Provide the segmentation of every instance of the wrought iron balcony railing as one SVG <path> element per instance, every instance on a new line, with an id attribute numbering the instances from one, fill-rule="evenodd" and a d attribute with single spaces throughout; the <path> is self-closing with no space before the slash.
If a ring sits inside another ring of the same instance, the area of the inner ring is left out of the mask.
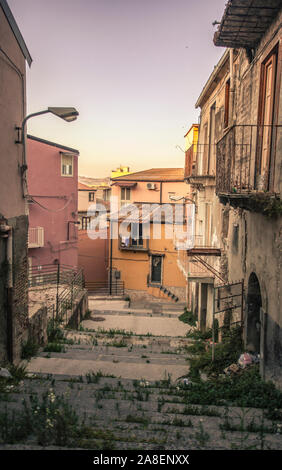
<path id="1" fill-rule="evenodd" d="M 202 144 L 198 143 L 190 147 L 185 153 L 185 166 L 184 177 L 188 179 L 190 178 L 205 177 L 215 177 L 216 163 L 215 165 L 216 157 L 216 144 Z"/>
<path id="2" fill-rule="evenodd" d="M 234 125 L 228 131 L 218 142 L 216 148 L 216 190 L 217 194 L 221 194 L 246 195 L 254 191 L 270 191 L 273 186 L 274 172 L 274 158 L 276 151 L 277 143 L 281 137 L 281 125 Z"/>

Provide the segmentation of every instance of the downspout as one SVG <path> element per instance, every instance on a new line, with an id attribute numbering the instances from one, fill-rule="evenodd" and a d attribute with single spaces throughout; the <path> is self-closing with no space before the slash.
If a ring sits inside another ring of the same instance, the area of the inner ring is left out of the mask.
<path id="1" fill-rule="evenodd" d="M 7 273 L 6 283 L 7 295 L 7 350 L 8 360 L 12 363 L 14 358 L 13 351 L 13 231 L 12 227 L 4 224 L 0 224 L 0 236 L 7 239 L 6 249 Z"/>
<path id="2" fill-rule="evenodd" d="M 234 84 L 234 72 L 233 59 L 234 57 L 233 50 L 231 47 L 229 50 L 229 59 L 230 65 L 229 63 L 230 71 L 230 91 L 229 110 L 229 121 L 230 125 L 228 126 L 232 126 L 233 124 L 233 118 L 234 98 L 235 94 L 234 96 L 235 91 Z"/>

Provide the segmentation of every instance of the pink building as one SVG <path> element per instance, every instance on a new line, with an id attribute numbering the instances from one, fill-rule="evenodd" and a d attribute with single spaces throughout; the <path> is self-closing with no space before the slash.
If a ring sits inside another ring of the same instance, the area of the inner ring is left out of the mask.
<path id="1" fill-rule="evenodd" d="M 28 182 L 29 206 L 29 239 L 28 243 L 29 261 L 29 266 L 33 267 L 51 264 L 60 264 L 77 267 L 78 263 L 78 166 L 79 151 L 59 144 L 28 135 L 27 142 Z"/>
<path id="2" fill-rule="evenodd" d="M 96 203 L 103 204 L 106 210 L 110 210 L 110 203 L 106 200 L 111 189 L 108 185 L 98 185 L 95 187 L 78 182 L 78 215 L 80 221 L 78 239 L 78 267 L 83 268 L 85 279 L 85 285 L 91 291 L 97 284 L 102 285 L 107 283 L 108 279 L 108 259 L 109 243 L 108 238 L 99 238 L 93 239 L 88 236 L 87 230 L 90 226 L 91 218 L 87 212 L 90 206 Z M 103 196 L 104 200 L 97 197 L 97 195 Z"/>

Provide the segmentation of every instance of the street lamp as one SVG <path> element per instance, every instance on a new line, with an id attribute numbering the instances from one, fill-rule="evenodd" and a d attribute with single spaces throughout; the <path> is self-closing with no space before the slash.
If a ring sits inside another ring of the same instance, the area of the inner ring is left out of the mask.
<path id="1" fill-rule="evenodd" d="M 179 196 L 169 195 L 169 199 L 173 201 L 175 201 L 184 200 L 186 203 L 186 200 L 191 202 L 192 203 L 196 205 L 195 201 L 194 200 L 189 198 L 185 196 Z"/>
<path id="2" fill-rule="evenodd" d="M 58 117 L 66 121 L 67 122 L 71 122 L 77 119 L 77 117 L 79 114 L 77 110 L 73 107 L 48 107 L 48 109 L 27 115 L 22 122 L 21 128 L 16 128 L 17 130 L 21 129 L 21 139 L 15 142 L 18 143 L 22 143 L 23 147 L 23 159 L 21 169 L 22 174 L 23 176 L 27 169 L 26 154 L 26 149 L 25 128 L 26 124 L 29 119 L 37 116 L 49 113 L 53 114 Z M 27 183 L 26 185 L 26 193 L 24 188 L 23 191 L 23 197 L 27 197 Z"/>

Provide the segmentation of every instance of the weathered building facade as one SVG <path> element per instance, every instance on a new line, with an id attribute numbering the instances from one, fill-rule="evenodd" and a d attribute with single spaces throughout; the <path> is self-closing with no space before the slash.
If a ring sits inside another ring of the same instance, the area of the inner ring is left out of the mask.
<path id="1" fill-rule="evenodd" d="M 189 292 L 189 307 L 198 318 L 199 326 L 202 330 L 213 325 L 213 310 L 214 290 L 215 286 L 224 284 L 228 280 L 223 268 L 226 256 L 226 243 L 223 226 L 225 222 L 221 205 L 216 195 L 216 142 L 222 135 L 224 128 L 225 103 L 226 83 L 229 78 L 229 53 L 226 51 L 206 83 L 196 104 L 196 108 L 201 108 L 199 125 L 197 127 L 197 139 L 194 138 L 190 146 L 186 151 L 185 160 L 185 181 L 190 185 L 195 207 L 195 220 L 194 243 L 193 249 L 187 250 L 182 256 L 187 276 Z"/>
<path id="2" fill-rule="evenodd" d="M 78 217 L 80 222 L 78 236 L 78 267 L 83 268 L 86 287 L 90 290 L 101 288 L 107 284 L 108 280 L 108 254 L 109 248 L 108 231 L 106 226 L 103 236 L 100 234 L 95 238 L 95 229 L 91 230 L 91 224 L 95 216 L 95 207 L 100 208 L 105 208 L 105 212 L 110 210 L 110 204 L 109 200 L 111 187 L 106 185 L 90 186 L 78 182 Z"/>
<path id="3" fill-rule="evenodd" d="M 23 191 L 23 151 L 21 143 L 16 143 L 17 137 L 15 126 L 20 127 L 25 116 L 26 108 L 26 61 L 30 66 L 32 60 L 24 41 L 6 1 L 0 0 L 0 7 L 0 105 L 1 109 L 0 126 L 0 264 L 0 360 L 17 361 L 20 357 L 21 345 L 28 326 L 28 263 L 27 250 L 28 220 Z"/>
<path id="4" fill-rule="evenodd" d="M 216 141 L 216 192 L 224 212 L 227 241 L 225 272 L 230 283 L 242 278 L 245 288 L 244 331 L 246 349 L 260 354 L 261 374 L 267 379 L 271 379 L 282 387 L 282 314 L 281 281 L 281 242 L 282 228 L 281 224 L 282 156 L 282 111 L 281 100 L 282 20 L 281 2 L 272 0 L 267 3 L 233 0 L 228 2 L 222 19 L 214 38 L 215 45 L 229 47 L 229 74 L 225 79 L 226 98 L 228 102 L 228 124 Z"/>
<path id="5" fill-rule="evenodd" d="M 186 301 L 186 278 L 177 266 L 178 254 L 176 247 L 177 241 L 174 236 L 175 207 L 182 204 L 189 192 L 189 187 L 185 184 L 183 168 L 156 168 L 121 176 L 112 180 L 112 197 L 116 198 L 117 204 L 116 208 L 120 211 L 126 206 L 136 208 L 138 212 L 137 220 L 132 215 L 132 221 L 127 230 L 123 231 L 121 225 L 127 215 L 119 215 L 111 221 L 111 232 L 113 237 L 109 252 L 110 273 L 113 277 L 117 276 L 124 284 L 125 292 L 132 299 L 140 299 L 147 301 L 158 299 L 177 301 Z M 147 214 L 143 220 L 142 206 Z M 154 212 L 159 210 L 158 215 L 154 217 Z M 169 219 L 164 219 L 167 212 Z"/>
<path id="6" fill-rule="evenodd" d="M 78 264 L 78 173 L 78 159 L 79 151 L 63 145 L 45 140 L 28 134 L 27 143 L 28 180 L 29 222 L 29 266 L 34 275 L 39 269 L 39 275 L 43 265 L 65 265 L 76 268 Z"/>

